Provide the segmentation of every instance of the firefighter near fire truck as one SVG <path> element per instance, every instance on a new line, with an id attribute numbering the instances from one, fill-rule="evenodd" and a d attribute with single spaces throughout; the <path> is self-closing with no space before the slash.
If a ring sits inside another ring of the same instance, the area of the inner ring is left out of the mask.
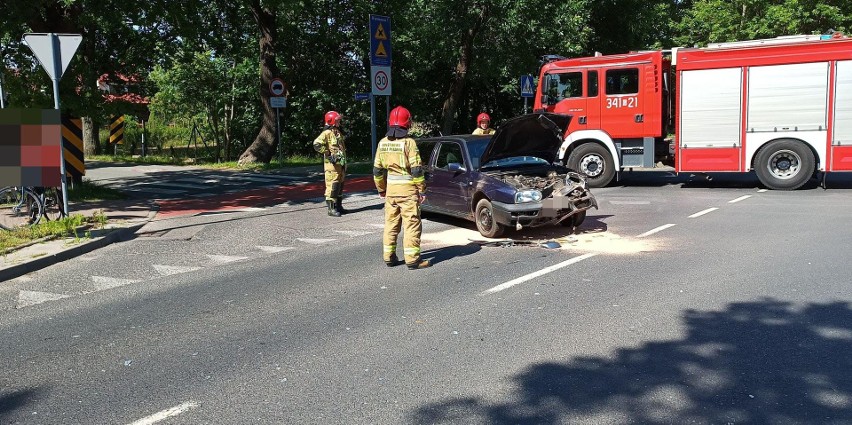
<path id="1" fill-rule="evenodd" d="M 313 142 L 314 149 L 324 156 L 325 194 L 328 216 L 339 217 L 346 212 L 342 206 L 342 196 L 347 162 L 344 138 L 340 130 L 342 115 L 335 111 L 329 111 L 324 116 L 325 126 L 323 131 Z"/>
<path id="2" fill-rule="evenodd" d="M 414 140 L 408 136 L 408 130 L 411 124 L 411 116 L 408 110 L 402 106 L 398 106 L 389 113 L 389 129 L 386 136 L 378 143 L 373 171 L 375 184 L 380 196 L 385 200 L 384 209 L 385 219 L 383 237 L 383 259 L 387 266 L 391 267 L 398 264 L 397 243 L 399 232 L 403 230 L 403 251 L 406 265 L 410 271 L 430 267 L 430 261 L 421 261 L 421 251 L 420 247 L 422 228 L 420 213 L 420 206 L 425 200 L 426 187 L 423 166 L 419 152 Z"/>
<path id="3" fill-rule="evenodd" d="M 788 36 L 771 39 L 712 44 L 703 48 L 682 48 L 570 59 L 553 56 L 544 57 L 535 99 L 534 110 L 574 115 L 557 158 L 568 167 L 584 175 L 590 187 L 603 187 L 619 177 L 622 170 L 670 165 L 679 173 L 741 173 L 754 171 L 764 187 L 777 190 L 796 190 L 820 173 L 852 171 L 852 54 L 852 38 L 835 33 L 823 35 Z"/>
<path id="4" fill-rule="evenodd" d="M 472 135 L 491 135 L 495 133 L 494 129 L 490 127 L 491 118 L 489 114 L 485 113 L 480 113 L 477 118 L 477 128 L 473 131 Z"/>

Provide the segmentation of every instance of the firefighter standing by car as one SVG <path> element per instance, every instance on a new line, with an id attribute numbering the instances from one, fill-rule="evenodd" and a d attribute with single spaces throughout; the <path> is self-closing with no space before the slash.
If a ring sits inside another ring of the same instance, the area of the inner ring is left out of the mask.
<path id="1" fill-rule="evenodd" d="M 490 116 L 486 113 L 480 113 L 477 118 L 477 128 L 473 131 L 472 135 L 491 135 L 495 133 L 494 129 L 490 127 Z"/>
<path id="2" fill-rule="evenodd" d="M 389 132 L 378 144 L 374 164 L 374 180 L 380 196 L 385 199 L 385 220 L 383 238 L 383 259 L 389 267 L 397 264 L 396 244 L 400 230 L 404 224 L 403 246 L 404 258 L 408 269 L 414 270 L 430 267 L 429 261 L 421 261 L 420 241 L 422 230 L 420 214 L 420 204 L 425 201 L 425 179 L 420 155 L 415 141 L 407 136 L 411 121 L 411 115 L 406 108 L 399 106 L 391 111 L 389 117 Z"/>
<path id="3" fill-rule="evenodd" d="M 329 216 L 339 217 L 345 212 L 342 207 L 342 197 L 346 166 L 346 150 L 343 136 L 340 130 L 342 115 L 335 111 L 330 111 L 325 114 L 325 127 L 323 131 L 313 142 L 314 149 L 324 156 L 325 196 Z"/>

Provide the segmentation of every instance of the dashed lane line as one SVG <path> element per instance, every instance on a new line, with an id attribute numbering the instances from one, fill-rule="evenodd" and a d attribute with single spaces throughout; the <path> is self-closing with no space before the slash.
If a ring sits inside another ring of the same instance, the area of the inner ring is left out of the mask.
<path id="1" fill-rule="evenodd" d="M 291 247 L 271 246 L 257 246 L 255 247 L 267 253 L 277 253 L 295 249 L 295 247 Z"/>
<path id="2" fill-rule="evenodd" d="M 560 269 L 598 255 L 598 253 L 589 253 L 576 257 L 570 259 L 552 266 L 547 267 L 543 269 L 515 279 L 489 289 L 480 293 L 481 296 L 493 294 L 504 290 L 533 279 Z"/>
<path id="3" fill-rule="evenodd" d="M 727 202 L 730 204 L 733 204 L 747 199 L 753 196 L 751 195 L 745 195 Z"/>
<path id="4" fill-rule="evenodd" d="M 176 406 L 153 414 L 133 422 L 128 425 L 152 425 L 169 418 L 177 416 L 188 410 L 199 406 L 199 404 L 193 401 L 189 401 Z"/>
<path id="5" fill-rule="evenodd" d="M 162 276 L 168 276 L 200 270 L 203 268 L 201 267 L 173 266 L 160 265 L 153 265 L 152 267 Z"/>
<path id="6" fill-rule="evenodd" d="M 756 192 L 760 193 L 764 193 L 768 191 L 767 189 L 761 189 Z"/>
<path id="7" fill-rule="evenodd" d="M 328 243 L 336 241 L 336 239 L 325 239 L 303 238 L 297 238 L 298 241 L 310 244 L 318 245 L 321 244 Z"/>
<path id="8" fill-rule="evenodd" d="M 637 238 L 642 238 L 654 234 L 672 227 L 676 226 L 676 224 L 666 224 L 639 235 L 638 234 Z"/>
<path id="9" fill-rule="evenodd" d="M 96 291 L 100 291 L 114 288 L 128 285 L 139 282 L 134 279 L 129 279 L 113 278 L 109 277 L 92 275 L 91 277 L 95 290 Z"/>
<path id="10" fill-rule="evenodd" d="M 16 304 L 16 308 L 19 309 L 42 303 L 72 297 L 69 295 L 35 291 L 19 291 Z"/>
<path id="11" fill-rule="evenodd" d="M 688 218 L 696 218 L 704 215 L 717 210 L 720 208 L 712 207 L 714 208 L 709 208 L 705 210 L 696 213 L 689 216 Z"/>
<path id="12" fill-rule="evenodd" d="M 225 264 L 245 260 L 249 257 L 239 256 L 215 255 L 209 254 L 206 256 L 213 261 L 218 264 Z"/>

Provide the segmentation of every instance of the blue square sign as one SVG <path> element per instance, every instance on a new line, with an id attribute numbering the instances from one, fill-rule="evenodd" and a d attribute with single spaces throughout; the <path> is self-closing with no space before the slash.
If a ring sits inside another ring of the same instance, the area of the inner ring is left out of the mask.
<path id="1" fill-rule="evenodd" d="M 391 66 L 392 57 L 391 38 L 391 18 L 387 16 L 374 15 L 370 15 L 370 55 L 371 65 L 376 66 Z"/>
<path id="2" fill-rule="evenodd" d="M 522 75 L 520 78 L 520 85 L 521 97 L 535 97 L 536 88 L 534 83 L 533 76 L 529 75 Z"/>

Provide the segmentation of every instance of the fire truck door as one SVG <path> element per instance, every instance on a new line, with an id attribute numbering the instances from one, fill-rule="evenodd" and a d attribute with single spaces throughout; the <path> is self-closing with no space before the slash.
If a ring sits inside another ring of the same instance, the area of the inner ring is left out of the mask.
<path id="1" fill-rule="evenodd" d="M 836 80 L 833 135 L 831 141 L 832 156 L 831 171 L 852 171 L 852 61 L 846 61 L 838 61 L 836 67 Z"/>
<path id="2" fill-rule="evenodd" d="M 568 132 L 583 130 L 589 128 L 588 124 L 589 112 L 587 106 L 587 99 L 583 96 L 584 86 L 584 71 L 571 71 L 559 70 L 558 72 L 550 73 L 545 75 L 545 80 L 546 96 L 548 103 L 547 110 L 552 112 L 571 115 L 574 117 L 569 126 Z"/>
<path id="3" fill-rule="evenodd" d="M 644 137 L 645 120 L 644 95 L 641 85 L 644 65 L 639 66 L 610 69 L 605 70 L 603 83 L 604 95 L 601 101 L 601 128 L 608 132 L 613 139 L 632 138 Z"/>

